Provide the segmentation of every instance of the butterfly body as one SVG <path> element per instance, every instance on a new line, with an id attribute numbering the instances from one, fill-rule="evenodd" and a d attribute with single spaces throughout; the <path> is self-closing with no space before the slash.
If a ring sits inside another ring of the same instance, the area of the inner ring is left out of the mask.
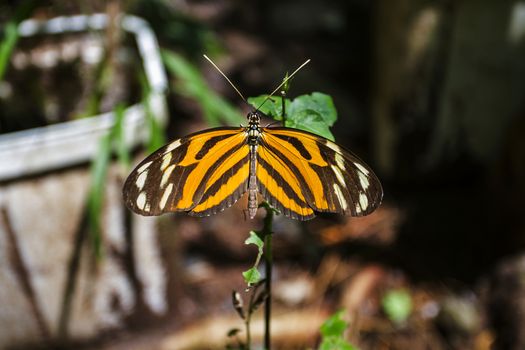
<path id="1" fill-rule="evenodd" d="M 250 113 L 248 116 L 249 123 L 248 130 L 248 137 L 247 141 L 250 148 L 249 182 L 248 183 L 248 210 L 250 219 L 254 218 L 256 214 L 258 206 L 258 202 L 257 197 L 258 189 L 256 173 L 257 171 L 257 149 L 261 132 L 259 125 L 260 121 L 260 116 L 256 113 Z"/>
<path id="2" fill-rule="evenodd" d="M 196 216 L 206 216 L 217 213 L 234 204 L 244 193 L 248 192 L 248 210 L 250 218 L 255 217 L 258 207 L 259 195 L 271 205 L 290 218 L 304 220 L 313 218 L 316 212 L 331 212 L 357 216 L 367 215 L 378 207 L 382 198 L 381 184 L 370 168 L 353 154 L 331 141 L 317 135 L 301 130 L 283 127 L 260 127 L 261 111 L 253 111 L 248 114 L 248 126 L 215 128 L 196 133 L 174 141 L 156 151 L 139 164 L 126 180 L 123 191 L 126 204 L 133 211 L 142 215 L 158 215 L 166 212 L 183 211 Z"/>

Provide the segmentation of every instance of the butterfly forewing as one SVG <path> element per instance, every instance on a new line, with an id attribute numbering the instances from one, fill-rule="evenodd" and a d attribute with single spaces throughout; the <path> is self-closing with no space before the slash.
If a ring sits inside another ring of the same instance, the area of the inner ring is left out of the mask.
<path id="1" fill-rule="evenodd" d="M 155 152 L 139 164 L 126 180 L 123 191 L 126 205 L 135 212 L 142 215 L 158 215 L 166 212 L 177 211 L 188 211 L 192 214 L 200 216 L 212 214 L 231 206 L 245 192 L 248 175 L 248 156 L 249 148 L 246 142 L 245 128 L 216 128 L 193 134 L 168 144 Z"/>
<path id="2" fill-rule="evenodd" d="M 356 216 L 361 216 L 369 214 L 379 206 L 382 198 L 382 190 L 380 182 L 370 168 L 356 156 L 331 141 L 304 131 L 288 128 L 262 128 L 261 144 L 258 150 L 259 168 L 258 178 L 262 188 L 263 196 L 286 215 L 304 220 L 314 217 L 314 211 L 339 213 Z M 271 181 L 279 176 L 283 179 L 280 181 Z"/>
<path id="3" fill-rule="evenodd" d="M 245 136 L 243 132 L 232 138 L 231 142 L 235 142 L 235 146 L 231 143 L 227 146 L 234 146 L 227 148 L 219 148 L 213 159 L 209 159 L 216 165 L 210 173 L 203 186 L 201 186 L 204 191 L 203 195 L 199 198 L 199 204 L 192 208 L 189 214 L 197 216 L 205 216 L 217 213 L 232 205 L 246 192 L 248 184 L 249 168 L 249 148 L 245 141 Z"/>

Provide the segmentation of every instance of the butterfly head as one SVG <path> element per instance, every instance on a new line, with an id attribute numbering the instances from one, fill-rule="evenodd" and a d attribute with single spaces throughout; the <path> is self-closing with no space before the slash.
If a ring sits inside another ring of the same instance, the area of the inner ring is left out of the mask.
<path id="1" fill-rule="evenodd" d="M 247 116 L 248 121 L 250 126 L 257 126 L 258 128 L 260 121 L 260 112 L 255 110 L 256 111 L 249 112 Z"/>

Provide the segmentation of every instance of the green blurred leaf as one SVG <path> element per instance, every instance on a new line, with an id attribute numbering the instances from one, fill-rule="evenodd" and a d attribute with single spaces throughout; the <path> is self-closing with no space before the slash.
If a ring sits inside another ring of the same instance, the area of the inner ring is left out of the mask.
<path id="1" fill-rule="evenodd" d="M 115 136 L 118 159 L 124 169 L 128 169 L 130 167 L 131 161 L 129 150 L 125 141 L 125 130 L 124 126 L 125 108 L 124 104 L 119 104 L 114 108 L 115 122 Z"/>
<path id="2" fill-rule="evenodd" d="M 319 350 L 358 350 L 358 348 L 352 345 L 340 337 L 326 337 L 328 338 L 323 338 L 323 339 L 320 345 Z"/>
<path id="3" fill-rule="evenodd" d="M 160 125 L 155 117 L 151 108 L 150 101 L 151 89 L 147 80 L 144 74 L 140 74 L 139 79 L 141 84 L 142 92 L 142 99 L 141 103 L 146 117 L 146 121 L 148 129 L 149 135 L 148 133 L 147 148 L 148 152 L 152 153 L 166 143 L 165 134 L 164 128 Z"/>
<path id="4" fill-rule="evenodd" d="M 322 336 L 322 340 L 318 350 L 357 350 L 357 348 L 347 342 L 344 338 L 344 331 L 348 328 L 348 324 L 342 317 L 345 311 L 346 310 L 342 309 L 335 313 L 329 318 L 321 325 L 320 330 Z"/>
<path id="5" fill-rule="evenodd" d="M 18 34 L 17 25 L 15 21 L 9 21 L 4 27 L 4 36 L 0 44 L 0 81 L 2 80 L 8 64 L 13 50 L 17 42 L 18 38 Z"/>
<path id="6" fill-rule="evenodd" d="M 111 152 L 111 141 L 114 128 L 107 135 L 103 136 L 100 140 L 98 151 L 91 165 L 91 179 L 90 190 L 88 196 L 88 219 L 90 236 L 94 252 L 96 257 L 100 258 L 102 254 L 101 249 L 101 244 L 102 240 L 101 235 L 101 215 L 104 196 L 105 181 L 110 160 Z"/>
<path id="7" fill-rule="evenodd" d="M 102 243 L 101 218 L 103 207 L 105 184 L 113 150 L 113 145 L 115 144 L 117 155 L 120 163 L 127 169 L 131 163 L 129 151 L 125 142 L 124 132 L 125 105 L 119 104 L 114 109 L 115 122 L 107 134 L 100 138 L 98 149 L 96 154 L 91 164 L 91 182 L 87 200 L 88 212 L 88 221 L 90 236 L 95 256 L 99 259 L 102 255 Z"/>
<path id="8" fill-rule="evenodd" d="M 342 309 L 335 313 L 329 318 L 321 325 L 320 330 L 322 336 L 342 336 L 348 325 L 346 321 L 341 318 L 345 311 L 346 310 Z"/>
<path id="9" fill-rule="evenodd" d="M 410 295 L 406 290 L 402 289 L 389 290 L 382 299 L 382 306 L 386 314 L 391 321 L 395 323 L 401 323 L 405 322 L 410 315 L 412 311 L 412 299 Z"/>
<path id="10" fill-rule="evenodd" d="M 178 47 L 191 57 L 200 57 L 204 51 L 209 55 L 219 54 L 224 51 L 220 41 L 215 33 L 205 21 L 200 20 L 186 11 L 182 11 L 170 1 L 162 0 L 144 0 L 140 1 L 133 1 L 127 2 L 125 8 L 128 13 L 138 14 L 148 22 L 159 39 L 165 47 Z"/>
<path id="11" fill-rule="evenodd" d="M 146 119 L 147 117 L 147 123 L 149 130 L 149 137 L 147 145 L 148 152 L 153 152 L 162 146 L 166 143 L 165 132 L 164 128 L 160 126 L 151 109 L 149 101 L 149 97 L 143 101 L 143 105 L 145 109 Z"/>
<path id="12" fill-rule="evenodd" d="M 206 82 L 197 67 L 189 62 L 180 55 L 168 50 L 162 50 L 162 56 L 163 60 L 168 70 L 175 76 L 176 80 L 174 87 L 175 91 L 184 96 L 196 100 L 202 108 L 204 116 L 211 126 L 216 126 L 223 123 L 233 125 L 242 123 L 245 119 L 238 110 L 208 87 Z"/>

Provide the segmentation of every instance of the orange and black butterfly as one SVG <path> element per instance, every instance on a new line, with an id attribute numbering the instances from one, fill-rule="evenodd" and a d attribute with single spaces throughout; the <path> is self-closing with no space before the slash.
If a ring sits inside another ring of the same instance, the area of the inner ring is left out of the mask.
<path id="1" fill-rule="evenodd" d="M 289 218 L 307 220 L 313 218 L 316 212 L 329 212 L 355 216 L 364 216 L 375 210 L 381 203 L 383 192 L 380 182 L 369 166 L 352 153 L 326 138 L 301 130 L 284 127 L 260 127 L 260 121 L 264 114 L 257 109 L 247 114 L 248 126 L 214 128 L 195 133 L 169 143 L 156 151 L 144 160 L 134 169 L 125 182 L 123 192 L 126 205 L 136 213 L 148 216 L 177 211 L 185 211 L 194 216 L 206 216 L 217 213 L 234 204 L 243 194 L 248 193 L 248 210 L 250 218 L 255 217 L 260 197 Z"/>

